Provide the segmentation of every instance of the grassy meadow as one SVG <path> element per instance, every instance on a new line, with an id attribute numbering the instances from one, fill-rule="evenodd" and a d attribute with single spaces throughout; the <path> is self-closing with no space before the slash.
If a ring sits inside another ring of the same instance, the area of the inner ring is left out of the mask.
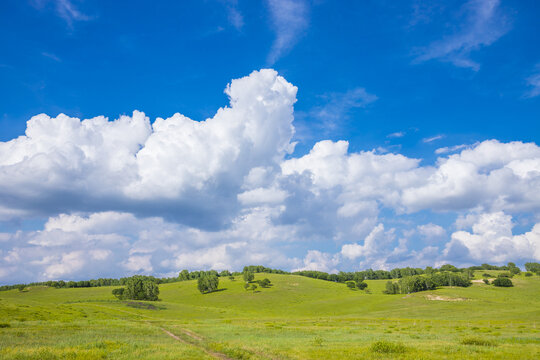
<path id="1" fill-rule="evenodd" d="M 43 287 L 30 287 L 23 291 L 13 290 L 0 292 L 0 359 L 366 359 L 540 359 L 540 276 L 527 277 L 520 275 L 513 277 L 514 288 L 500 288 L 476 282 L 469 288 L 449 287 L 406 295 L 382 295 L 386 280 L 367 280 L 369 291 L 350 290 L 343 284 L 291 275 L 256 274 L 255 279 L 269 278 L 273 285 L 269 288 L 259 288 L 254 292 L 244 290 L 241 276 L 234 279 L 220 278 L 219 291 L 203 295 L 197 291 L 196 280 L 160 285 L 160 302 L 119 301 L 110 293 L 114 287 L 58 289 Z M 480 279 L 484 271 L 478 271 L 476 275 Z"/>

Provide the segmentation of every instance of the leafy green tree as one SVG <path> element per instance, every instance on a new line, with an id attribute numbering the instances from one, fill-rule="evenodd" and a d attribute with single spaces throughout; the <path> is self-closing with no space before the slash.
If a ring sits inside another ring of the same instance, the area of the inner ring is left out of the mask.
<path id="1" fill-rule="evenodd" d="M 368 286 L 368 284 L 363 281 L 358 281 L 357 283 L 356 281 L 356 286 L 359 290 L 363 290 L 367 288 Z"/>
<path id="2" fill-rule="evenodd" d="M 538 275 L 540 275 L 540 263 L 530 262 L 524 264 L 527 271 L 535 273 Z"/>
<path id="3" fill-rule="evenodd" d="M 504 277 L 498 277 L 491 283 L 495 286 L 500 287 L 512 287 L 513 285 L 512 280 L 511 282 L 510 278 Z"/>
<path id="4" fill-rule="evenodd" d="M 253 281 L 254 277 L 254 276 L 253 272 L 249 271 L 245 271 L 243 274 L 243 278 L 245 282 L 249 282 Z"/>
<path id="5" fill-rule="evenodd" d="M 440 267 L 440 271 L 444 271 L 459 272 L 459 269 L 454 266 L 450 264 L 445 264 Z"/>
<path id="6" fill-rule="evenodd" d="M 259 281 L 259 285 L 264 288 L 266 288 L 270 286 L 271 282 L 268 278 L 264 278 L 264 279 Z"/>
<path id="7" fill-rule="evenodd" d="M 131 277 L 127 279 L 125 285 L 125 289 L 123 293 L 123 298 L 133 300 L 147 300 L 154 301 L 158 300 L 159 290 L 158 285 L 155 279 L 151 277 L 139 275 Z"/>
<path id="8" fill-rule="evenodd" d="M 188 270 L 182 270 L 179 274 L 179 280 L 183 281 L 188 280 L 190 279 L 190 275 Z"/>
<path id="9" fill-rule="evenodd" d="M 218 290 L 219 280 L 218 275 L 211 273 L 208 274 L 204 275 L 198 279 L 198 290 L 202 293 L 209 293 Z"/>
<path id="10" fill-rule="evenodd" d="M 126 289 L 122 288 L 112 289 L 112 294 L 116 297 L 121 300 L 123 299 L 124 291 Z"/>
<path id="11" fill-rule="evenodd" d="M 386 288 L 383 292 L 383 293 L 388 294 L 398 294 L 400 293 L 399 284 L 391 281 L 388 281 L 386 284 Z"/>
<path id="12" fill-rule="evenodd" d="M 226 270 L 224 270 L 220 272 L 219 275 L 221 277 L 226 277 L 231 276 L 231 275 L 230 271 Z"/>
<path id="13" fill-rule="evenodd" d="M 522 271 L 512 262 L 509 262 L 507 265 L 508 268 L 511 274 L 512 273 L 514 275 L 518 274 Z"/>
<path id="14" fill-rule="evenodd" d="M 346 283 L 347 287 L 351 289 L 355 289 L 356 287 L 356 283 L 353 281 L 347 281 Z"/>

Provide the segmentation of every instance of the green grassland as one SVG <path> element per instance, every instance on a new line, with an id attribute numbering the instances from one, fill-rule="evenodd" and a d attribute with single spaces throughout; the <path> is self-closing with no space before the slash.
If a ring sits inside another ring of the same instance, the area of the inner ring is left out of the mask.
<path id="1" fill-rule="evenodd" d="M 198 292 L 195 280 L 160 285 L 160 302 L 118 301 L 111 294 L 112 287 L 60 289 L 41 287 L 31 287 L 22 292 L 15 290 L 0 292 L 0 359 L 323 359 L 540 359 L 540 277 L 514 276 L 512 288 L 498 288 L 478 282 L 467 288 L 449 287 L 406 295 L 383 295 L 386 280 L 367 280 L 369 292 L 348 289 L 345 285 L 293 275 L 257 274 L 255 279 L 269 278 L 273 285 L 253 292 L 244 290 L 241 276 L 234 281 L 220 277 L 219 291 L 203 295 Z M 475 275 L 480 280 L 484 271 L 478 271 Z M 486 271 L 496 276 L 498 271 Z"/>

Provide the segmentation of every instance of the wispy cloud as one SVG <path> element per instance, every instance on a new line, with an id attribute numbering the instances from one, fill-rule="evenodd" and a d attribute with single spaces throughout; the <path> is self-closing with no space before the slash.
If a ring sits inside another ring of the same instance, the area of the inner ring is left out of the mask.
<path id="1" fill-rule="evenodd" d="M 509 21 L 500 8 L 500 0 L 471 0 L 462 6 L 460 13 L 461 17 L 460 20 L 464 22 L 459 31 L 440 40 L 434 42 L 428 46 L 418 50 L 419 53 L 414 62 L 423 62 L 436 59 L 445 62 L 449 62 L 458 67 L 469 68 L 475 71 L 479 70 L 480 64 L 471 59 L 471 52 L 492 44 L 509 31 L 510 27 Z"/>
<path id="2" fill-rule="evenodd" d="M 405 132 L 399 131 L 401 132 L 395 132 L 387 135 L 386 137 L 389 138 L 400 138 L 404 136 L 405 136 Z"/>
<path id="3" fill-rule="evenodd" d="M 445 147 L 439 148 L 435 150 L 435 154 L 439 155 L 440 154 L 444 154 L 458 151 L 466 148 L 470 148 L 474 147 L 478 145 L 478 143 L 475 143 L 471 145 L 463 144 L 457 145 L 449 147 Z"/>
<path id="4" fill-rule="evenodd" d="M 58 16 L 65 20 L 68 25 L 72 27 L 74 22 L 79 21 L 86 21 L 92 18 L 82 12 L 75 6 L 71 0 L 34 0 L 32 3 L 36 8 L 41 9 L 45 8 L 45 5 L 52 2 L 54 5 L 55 11 Z"/>
<path id="5" fill-rule="evenodd" d="M 316 107 L 310 111 L 309 115 L 321 121 L 324 127 L 330 129 L 335 128 L 338 123 L 343 119 L 347 117 L 348 112 L 352 109 L 357 108 L 362 108 L 374 102 L 379 98 L 376 95 L 368 93 L 364 88 L 355 88 L 343 93 L 331 93 L 322 97 L 327 99 L 327 101 L 324 105 Z"/>
<path id="6" fill-rule="evenodd" d="M 431 143 L 431 142 L 439 140 L 445 137 L 444 135 L 436 135 L 436 136 L 425 138 L 422 139 L 422 142 L 427 143 Z"/>
<path id="7" fill-rule="evenodd" d="M 267 59 L 268 65 L 273 65 L 283 54 L 291 49 L 297 42 L 302 33 L 308 27 L 308 15 L 309 9 L 306 0 L 267 0 L 273 29 L 276 33 L 276 37 L 273 44 Z"/>
<path id="8" fill-rule="evenodd" d="M 41 55 L 45 57 L 49 58 L 57 62 L 61 62 L 61 59 L 57 56 L 54 54 L 46 52 L 42 52 Z"/>
<path id="9" fill-rule="evenodd" d="M 540 95 L 540 64 L 537 64 L 535 70 L 535 71 L 531 76 L 526 79 L 528 85 L 529 85 L 530 89 L 525 95 L 525 97 L 530 98 L 535 97 Z"/>
<path id="10" fill-rule="evenodd" d="M 243 28 L 244 24 L 244 19 L 242 14 L 238 8 L 238 0 L 222 0 L 225 5 L 227 13 L 227 17 L 230 24 L 238 31 L 239 31 Z"/>

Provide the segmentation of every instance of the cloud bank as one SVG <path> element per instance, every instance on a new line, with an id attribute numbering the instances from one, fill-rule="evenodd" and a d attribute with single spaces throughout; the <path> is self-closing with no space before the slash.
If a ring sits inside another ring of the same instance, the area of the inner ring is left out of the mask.
<path id="1" fill-rule="evenodd" d="M 172 275 L 183 269 L 234 269 L 250 263 L 289 269 L 316 269 L 328 271 L 409 265 L 428 266 L 450 261 L 456 264 L 540 260 L 540 148 L 535 143 L 484 141 L 439 158 L 432 166 L 401 154 L 381 154 L 374 150 L 350 153 L 348 141 L 321 140 L 305 155 L 294 155 L 294 111 L 297 89 L 273 70 L 262 70 L 232 81 L 224 91 L 231 102 L 210 118 L 199 122 L 178 114 L 152 122 L 140 111 L 111 121 L 104 117 L 82 120 L 61 114 L 53 118 L 41 113 L 28 121 L 25 135 L 0 144 L 0 283 L 53 279 L 76 279 L 144 273 Z M 5 230 L 15 223 L 39 225 L 21 226 L 19 231 Z M 529 219 L 516 227 L 513 218 Z M 447 223 L 436 223 L 443 216 Z"/>

